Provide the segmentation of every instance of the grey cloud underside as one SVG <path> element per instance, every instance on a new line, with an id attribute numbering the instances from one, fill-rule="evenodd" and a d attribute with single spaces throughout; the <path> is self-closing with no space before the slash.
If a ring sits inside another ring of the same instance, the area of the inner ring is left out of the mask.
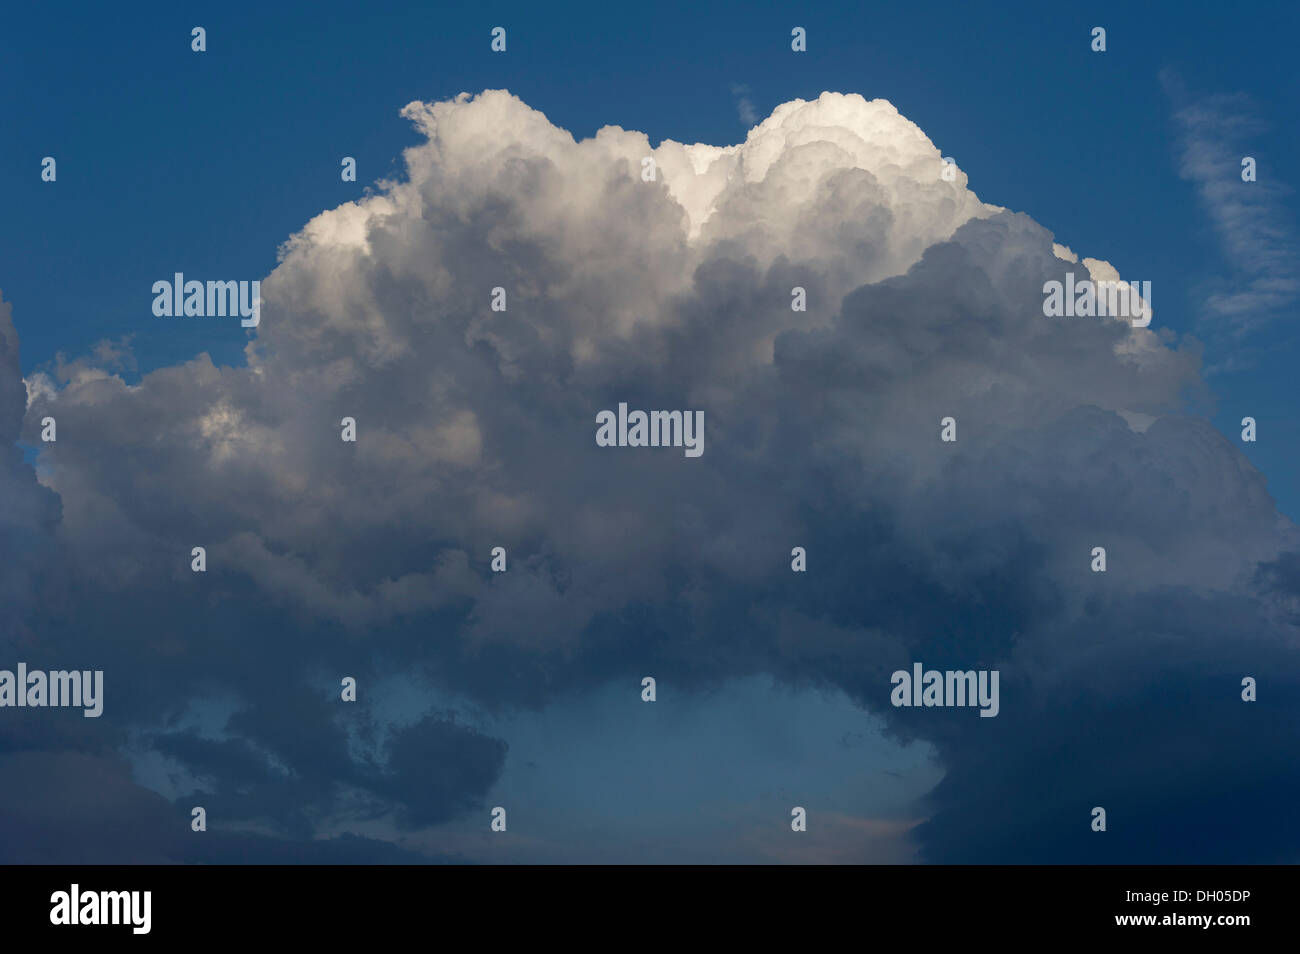
<path id="1" fill-rule="evenodd" d="M 132 729 L 196 780 L 213 817 L 248 821 L 287 840 L 247 850 L 279 858 L 348 822 L 388 817 L 400 831 L 478 811 L 508 756 L 507 745 L 432 709 L 411 725 L 389 726 L 363 690 L 355 707 L 337 702 L 337 679 L 405 673 L 493 708 L 537 707 L 617 678 L 635 692 L 644 673 L 684 689 L 763 672 L 798 685 L 839 686 L 902 738 L 932 741 L 947 772 L 917 833 L 925 858 L 943 861 L 1294 861 L 1299 836 L 1283 809 L 1296 798 L 1298 543 L 1253 466 L 1191 409 L 1205 399 L 1195 345 L 1115 320 L 1043 318 L 1042 284 L 1075 267 L 1053 255 L 1051 232 L 939 178 L 940 152 L 888 105 L 844 96 L 782 106 L 736 151 L 661 144 L 656 182 L 639 178 L 646 137 L 612 127 L 579 144 L 504 92 L 406 110 L 430 139 L 406 153 L 409 179 L 316 219 L 282 249 L 246 368 L 215 368 L 205 355 L 128 385 L 88 359 L 32 382 L 23 433 L 34 444 L 43 415 L 58 417 L 59 443 L 41 448 L 48 489 L 15 456 L 5 468 L 0 543 L 17 558 L 1 585 L 23 595 L 3 648 L 38 665 L 104 668 L 111 688 L 103 720 L 6 713 L 0 734 L 5 759 L 62 759 L 60 773 L 108 772 Z M 1002 713 L 889 707 L 889 673 L 916 660 L 937 668 L 1000 668 Z M 704 410 L 705 454 L 596 447 L 594 414 L 623 400 L 631 407 Z M 194 700 L 227 695 L 240 701 L 219 740 L 181 724 Z M 0 371 L 0 438 L 15 438 L 23 396 L 15 358 Z M 136 785 L 138 828 L 167 814 Z M 1104 841 L 1087 830 L 1094 804 L 1112 816 Z M 1241 676 L 1260 679 L 1261 702 L 1240 702 Z M 196 849 L 167 839 L 154 850 L 181 861 Z M 191 546 L 207 546 L 208 573 L 189 572 Z M 488 552 L 507 547 L 509 572 L 489 573 Z M 1108 573 L 1089 572 L 1091 547 L 1107 547 Z M 808 548 L 808 573 L 789 571 L 794 545 Z M 358 443 L 339 441 L 341 417 L 357 419 Z M 958 443 L 938 440 L 944 416 L 957 418 Z M 790 311 L 793 285 L 808 289 L 808 312 Z M 370 841 L 337 846 L 338 857 L 366 857 Z M 488 310 L 493 286 L 508 290 L 507 312 Z M 17 347 L 4 317 L 4 356 Z M 1139 432 L 1124 415 L 1156 418 Z"/>

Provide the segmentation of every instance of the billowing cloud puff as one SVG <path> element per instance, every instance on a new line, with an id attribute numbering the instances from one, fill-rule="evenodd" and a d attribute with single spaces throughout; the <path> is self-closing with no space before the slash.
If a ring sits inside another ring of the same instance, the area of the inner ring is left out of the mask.
<path id="1" fill-rule="evenodd" d="M 506 757 L 506 745 L 434 712 L 398 727 L 366 708 L 354 723 L 321 701 L 335 673 L 408 676 L 494 706 L 533 706 L 646 670 L 683 689 L 756 673 L 844 690 L 904 739 L 931 740 L 947 772 L 918 836 L 927 858 L 963 860 L 1181 860 L 1191 830 L 1215 813 L 1238 812 L 1223 860 L 1294 857 L 1296 845 L 1264 834 L 1298 786 L 1274 759 L 1297 748 L 1295 713 L 1260 726 L 1238 692 L 1244 674 L 1271 680 L 1274 713 L 1296 679 L 1292 525 L 1277 513 L 1260 473 L 1188 403 L 1203 395 L 1196 349 L 1120 319 L 1044 317 L 1043 283 L 1066 276 L 1119 277 L 1106 261 L 1078 258 L 1031 218 L 979 201 L 960 172 L 947 182 L 938 150 L 888 103 L 832 93 L 782 105 L 738 146 L 682 145 L 609 126 L 580 143 L 505 91 L 405 108 L 426 139 L 406 152 L 406 178 L 316 217 L 283 245 L 243 367 L 215 367 L 206 355 L 127 384 L 94 358 L 28 380 L 27 439 L 44 415 L 57 415 L 60 440 L 40 453 L 44 485 L 63 502 L 32 619 L 50 650 L 80 658 L 93 650 L 131 691 L 92 746 L 149 745 L 199 780 L 223 812 L 298 838 L 348 819 L 391 817 L 399 828 L 434 823 L 479 803 Z M 891 708 L 889 673 L 916 660 L 937 668 L 999 668 L 1004 697 L 996 720 L 961 710 Z M 704 453 L 596 446 L 596 413 L 618 407 L 704 411 Z M 190 726 L 218 698 L 235 701 L 216 736 Z M 1088 811 L 1099 803 L 1120 823 L 1089 841 Z M 208 573 L 190 573 L 189 553 L 207 547 Z M 790 572 L 793 546 L 807 548 L 808 573 Z M 494 546 L 507 548 L 508 572 L 489 571 Z M 430 788 L 418 768 L 434 761 L 446 774 Z M 1093 547 L 1107 548 L 1108 572 L 1090 570 Z M 343 417 L 356 419 L 356 444 L 339 440 Z M 943 417 L 956 419 L 957 441 L 938 439 Z M 805 290 L 807 311 L 791 309 L 794 288 Z M 131 637 L 105 645 L 109 626 Z"/>

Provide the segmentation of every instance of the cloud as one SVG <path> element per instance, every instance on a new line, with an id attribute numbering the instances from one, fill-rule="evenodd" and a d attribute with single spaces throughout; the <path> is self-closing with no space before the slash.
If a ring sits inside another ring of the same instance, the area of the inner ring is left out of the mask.
<path id="1" fill-rule="evenodd" d="M 50 658 L 93 661 L 106 671 L 106 717 L 82 745 L 107 758 L 130 732 L 207 786 L 219 819 L 299 842 L 389 817 L 392 834 L 483 809 L 510 744 L 436 709 L 435 693 L 453 690 L 488 710 L 536 708 L 651 672 L 683 694 L 763 672 L 797 687 L 833 687 L 882 717 L 897 741 L 928 740 L 947 773 L 914 833 L 925 859 L 995 860 L 1182 859 L 1206 813 L 1237 812 L 1223 855 L 1240 862 L 1295 854 L 1294 839 L 1273 837 L 1298 780 L 1270 766 L 1298 749 L 1294 718 L 1260 724 L 1238 696 L 1241 675 L 1257 672 L 1272 681 L 1268 706 L 1283 707 L 1296 665 L 1285 573 L 1273 573 L 1300 545 L 1250 462 L 1187 405 L 1202 390 L 1198 353 L 1159 330 L 1112 319 L 1044 319 L 1042 284 L 1063 278 L 1075 257 L 1032 219 L 980 201 L 962 173 L 944 182 L 939 150 L 889 103 L 831 93 L 781 105 L 737 146 L 684 145 L 611 126 L 580 142 L 507 92 L 406 107 L 425 140 L 405 152 L 406 177 L 315 218 L 282 247 L 244 367 L 216 367 L 206 355 L 126 382 L 94 356 L 32 377 L 23 432 L 32 443 L 42 415 L 58 416 L 60 441 L 41 449 L 42 488 L 20 470 L 32 500 L 61 501 L 35 528 L 47 552 L 24 616 Z M 1000 668 L 1001 716 L 889 706 L 889 673 L 918 659 L 933 668 Z M 706 454 L 595 446 L 595 413 L 619 404 L 705 411 Z M 430 691 L 397 725 L 379 712 L 383 700 L 336 701 L 343 674 L 368 687 L 397 673 Z M 841 828 L 869 841 L 901 830 L 840 807 Z M 233 699 L 231 714 L 201 728 L 185 721 L 217 699 Z M 1093 804 L 1118 819 L 1104 839 L 1086 839 Z M 189 572 L 190 547 L 208 547 L 208 573 Z M 789 572 L 794 545 L 808 548 L 808 573 Z M 491 547 L 508 549 L 508 573 L 489 571 Z M 1090 572 L 1090 550 L 1108 548 L 1108 573 Z M 938 440 L 944 416 L 957 418 L 957 443 Z M 340 441 L 342 417 L 356 418 L 358 442 Z M 657 179 L 640 178 L 642 156 L 656 156 Z M 507 311 L 490 310 L 493 287 L 507 290 Z M 793 287 L 807 290 L 807 312 L 791 310 Z"/>
<path id="2" fill-rule="evenodd" d="M 757 124 L 759 120 L 759 116 L 751 97 L 751 90 L 747 84 L 732 84 L 731 91 L 736 100 L 737 115 L 740 121 L 745 127 L 751 127 Z"/>
<path id="3" fill-rule="evenodd" d="M 109 758 L 66 753 L 27 753 L 0 757 L 0 766 L 9 782 L 0 793 L 0 817 L 4 823 L 3 861 L 11 864 L 418 864 L 464 862 L 463 856 L 406 850 L 390 842 L 351 834 L 322 838 L 284 839 L 253 831 L 212 831 L 192 833 L 190 811 L 131 781 L 126 763 Z"/>
<path id="4" fill-rule="evenodd" d="M 1175 108 L 1174 119 L 1178 132 L 1178 170 L 1181 177 L 1192 183 L 1217 235 L 1231 272 L 1215 281 L 1203 294 L 1202 307 L 1209 318 L 1227 322 L 1232 333 L 1239 335 L 1277 317 L 1300 299 L 1300 242 L 1286 208 L 1293 189 L 1279 181 L 1267 157 L 1256 154 L 1260 136 L 1267 128 L 1250 98 L 1241 94 L 1191 97 L 1180 78 L 1166 70 L 1160 78 Z M 1242 162 L 1247 155 L 1259 161 L 1258 180 L 1244 183 Z"/>

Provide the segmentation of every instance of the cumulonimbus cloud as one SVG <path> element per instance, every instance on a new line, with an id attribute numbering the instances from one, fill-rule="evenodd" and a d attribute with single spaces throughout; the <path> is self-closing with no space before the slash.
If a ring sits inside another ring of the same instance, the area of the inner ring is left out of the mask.
<path id="1" fill-rule="evenodd" d="M 1234 688 L 1248 674 L 1296 687 L 1295 624 L 1270 568 L 1299 547 L 1256 470 L 1186 403 L 1202 387 L 1196 350 L 1123 320 L 1043 317 L 1043 284 L 1081 266 L 1033 219 L 980 201 L 921 131 L 884 101 L 836 94 L 782 104 L 738 146 L 685 145 L 610 126 L 579 142 L 508 92 L 406 107 L 425 140 L 405 152 L 406 177 L 315 218 L 283 245 L 243 367 L 215 367 L 205 354 L 129 384 L 89 358 L 28 380 L 25 432 L 33 442 L 43 416 L 57 416 L 60 441 L 41 450 L 44 490 L 17 470 L 31 499 L 61 500 L 61 519 L 40 524 L 50 552 L 33 574 L 47 610 L 29 609 L 45 646 L 85 654 L 110 622 L 130 635 L 101 652 L 134 690 L 117 727 L 152 731 L 166 754 L 212 782 L 225 810 L 299 837 L 321 818 L 395 816 L 400 826 L 438 821 L 482 798 L 506 754 L 500 744 L 436 715 L 389 735 L 379 720 L 341 726 L 303 687 L 319 671 L 407 672 L 493 705 L 535 705 L 649 668 L 685 687 L 758 672 L 844 689 L 902 737 L 931 739 L 948 769 L 920 838 L 931 859 L 980 860 L 1174 859 L 1204 814 L 1254 806 L 1227 854 L 1244 861 L 1296 850 L 1265 836 L 1297 780 L 1272 768 L 1277 752 L 1297 752 L 1296 729 L 1262 732 Z M 1002 670 L 1002 714 L 891 709 L 888 673 L 917 659 L 941 668 Z M 595 414 L 618 406 L 704 410 L 706 453 L 596 446 Z M 221 745 L 163 728 L 208 692 L 238 698 Z M 460 780 L 427 804 L 409 763 L 434 749 Z M 1142 825 L 1088 841 L 1087 811 L 1096 803 Z M 189 573 L 191 546 L 207 546 L 208 573 Z M 807 548 L 808 573 L 790 572 L 791 547 Z M 1107 547 L 1109 571 L 1090 572 L 1092 547 Z M 489 571 L 492 547 L 507 548 L 508 572 Z M 939 441 L 941 418 L 956 419 L 957 442 Z M 341 418 L 356 419 L 357 443 L 340 441 Z M 794 287 L 806 290 L 807 311 L 791 310 Z M 506 311 L 490 308 L 495 287 L 506 291 Z M 1178 744 L 1192 725 L 1199 745 Z"/>

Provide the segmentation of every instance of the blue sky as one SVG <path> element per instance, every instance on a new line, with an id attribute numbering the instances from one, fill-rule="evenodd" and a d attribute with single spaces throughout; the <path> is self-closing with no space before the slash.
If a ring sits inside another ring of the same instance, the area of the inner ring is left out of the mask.
<path id="1" fill-rule="evenodd" d="M 151 315 L 151 284 L 179 270 L 196 277 L 266 277 L 277 265 L 277 248 L 316 214 L 362 196 L 379 180 L 405 175 L 400 154 L 423 138 L 398 111 L 409 102 L 446 100 L 465 90 L 506 89 L 580 139 L 609 124 L 684 143 L 733 144 L 745 138 L 744 99 L 762 119 L 778 104 L 830 90 L 889 100 L 962 168 L 980 199 L 1030 216 L 1078 254 L 1109 260 L 1128 279 L 1152 281 L 1157 327 L 1203 339 L 1209 374 L 1210 399 L 1195 404 L 1262 472 L 1281 513 L 1300 518 L 1300 421 L 1294 371 L 1300 356 L 1294 303 L 1233 336 L 1203 306 L 1206 280 L 1238 281 L 1231 257 L 1193 183 L 1179 176 L 1179 107 L 1239 95 L 1260 121 L 1238 151 L 1257 157 L 1260 182 L 1290 188 L 1300 90 L 1293 49 L 1300 9 L 1288 3 L 1039 4 L 777 4 L 533 5 L 327 4 L 107 6 L 84 4 L 9 9 L 0 34 L 0 178 L 6 183 L 0 226 L 0 290 L 12 307 L 25 375 L 91 352 L 99 342 L 129 338 L 134 364 L 120 370 L 128 382 L 207 352 L 218 365 L 243 366 L 247 334 L 234 323 L 163 321 Z M 647 796 L 635 766 L 667 762 L 689 778 L 694 764 L 726 766 L 698 779 L 728 805 L 727 777 L 746 790 L 772 790 L 786 771 L 862 812 L 917 819 L 908 802 L 940 777 L 927 746 L 899 747 L 838 688 L 791 694 L 739 665 L 715 695 L 690 703 L 709 733 L 678 727 L 667 734 L 640 709 L 607 803 L 627 802 L 621 819 L 645 818 L 641 836 L 664 841 L 694 798 L 689 789 Z M 600 787 L 600 710 L 608 711 L 610 689 L 593 676 L 584 692 L 556 701 L 545 715 L 477 713 L 473 724 L 511 740 L 511 756 L 491 795 L 551 807 L 555 838 L 571 846 L 587 809 L 573 806 L 573 779 Z M 805 726 L 809 745 L 775 757 L 743 714 L 760 710 L 772 724 Z M 840 755 L 858 750 L 828 741 L 867 732 L 871 773 L 904 772 L 885 796 Z M 1275 211 L 1294 243 L 1300 199 L 1291 192 Z M 1245 446 L 1236 438 L 1245 415 L 1259 419 L 1260 441 Z M 167 789 L 167 763 L 152 759 L 142 771 L 159 790 Z M 807 28 L 809 51 L 795 56 L 788 48 L 791 26 Z M 509 31 L 506 55 L 488 50 L 493 26 Z M 357 158 L 358 183 L 339 181 L 342 156 Z M 57 184 L 39 179 L 44 155 L 58 159 Z M 1104 55 L 1088 48 L 1093 26 L 1108 30 Z M 207 52 L 190 51 L 191 27 L 207 29 Z M 1019 607 L 998 604 L 992 617 L 1018 619 Z M 735 857 L 761 857 L 751 844 Z"/>

